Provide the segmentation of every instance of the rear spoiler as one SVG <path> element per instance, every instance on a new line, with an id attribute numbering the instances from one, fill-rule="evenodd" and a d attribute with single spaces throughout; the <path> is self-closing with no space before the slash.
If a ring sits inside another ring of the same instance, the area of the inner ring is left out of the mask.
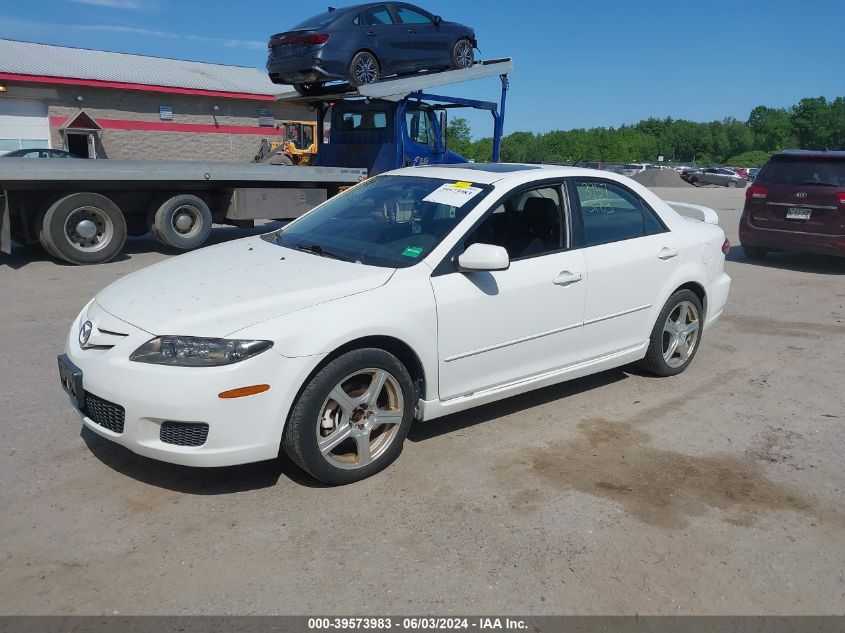
<path id="1" fill-rule="evenodd" d="M 704 222 L 710 224 L 718 225 L 719 219 L 717 212 L 713 209 L 708 207 L 688 203 L 671 201 L 664 201 L 668 204 L 672 206 L 686 208 L 701 212 L 702 213 Z"/>

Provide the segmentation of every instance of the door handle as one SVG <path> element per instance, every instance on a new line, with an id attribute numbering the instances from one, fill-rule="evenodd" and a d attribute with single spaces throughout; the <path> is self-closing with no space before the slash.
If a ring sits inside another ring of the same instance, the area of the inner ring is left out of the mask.
<path id="1" fill-rule="evenodd" d="M 418 32 L 414 29 L 408 29 L 407 32 L 411 34 L 415 34 Z"/>
<path id="2" fill-rule="evenodd" d="M 372 31 L 367 31 L 366 34 L 368 36 L 376 36 L 376 32 Z"/>
<path id="3" fill-rule="evenodd" d="M 563 286 L 567 286 L 571 284 L 583 280 L 583 274 L 579 272 L 562 271 L 552 282 L 556 285 Z"/>
<path id="4" fill-rule="evenodd" d="M 678 249 L 665 247 L 660 250 L 657 257 L 662 260 L 667 260 L 677 256 L 679 253 Z"/>

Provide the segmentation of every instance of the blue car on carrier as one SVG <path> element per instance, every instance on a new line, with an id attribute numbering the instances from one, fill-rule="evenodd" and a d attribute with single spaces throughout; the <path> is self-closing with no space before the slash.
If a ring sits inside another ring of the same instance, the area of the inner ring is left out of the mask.
<path id="1" fill-rule="evenodd" d="M 474 29 L 461 24 L 447 21 L 416 6 L 401 2 L 378 2 L 334 9 L 305 20 L 288 31 L 272 35 L 268 44 L 267 71 L 272 82 L 279 84 L 292 84 L 301 95 L 317 95 L 329 81 L 346 81 L 354 88 L 377 81 L 384 77 L 436 70 L 468 68 L 474 64 L 474 50 L 477 46 Z"/>

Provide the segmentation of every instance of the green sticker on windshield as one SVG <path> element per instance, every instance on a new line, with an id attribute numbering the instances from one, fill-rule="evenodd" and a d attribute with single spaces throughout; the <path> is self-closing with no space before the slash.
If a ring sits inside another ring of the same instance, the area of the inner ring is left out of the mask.
<path id="1" fill-rule="evenodd" d="M 412 246 L 408 246 L 400 253 L 404 256 L 416 258 L 420 256 L 424 250 L 422 247 Z"/>

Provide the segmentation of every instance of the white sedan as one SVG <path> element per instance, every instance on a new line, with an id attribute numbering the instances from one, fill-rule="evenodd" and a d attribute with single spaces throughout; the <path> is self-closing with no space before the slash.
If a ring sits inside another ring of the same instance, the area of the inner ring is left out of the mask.
<path id="1" fill-rule="evenodd" d="M 59 362 L 61 381 L 85 427 L 144 456 L 189 466 L 223 466 L 276 458 L 281 448 L 305 471 L 325 482 L 339 485 L 373 475 L 397 458 L 413 420 L 426 421 L 530 390 L 634 362 L 660 376 L 681 373 L 694 358 L 704 332 L 723 312 L 731 284 L 723 266 L 729 245 L 711 210 L 703 209 L 705 221 L 686 218 L 637 182 L 611 173 L 577 168 L 482 164 L 401 169 L 365 181 L 276 232 L 202 249 L 131 274 L 102 290 L 76 317 Z"/>

